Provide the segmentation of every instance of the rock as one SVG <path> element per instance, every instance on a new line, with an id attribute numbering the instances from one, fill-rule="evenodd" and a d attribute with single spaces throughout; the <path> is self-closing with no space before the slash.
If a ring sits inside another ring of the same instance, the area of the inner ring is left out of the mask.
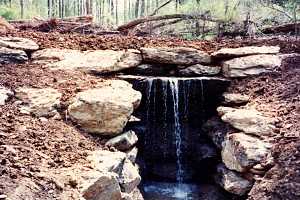
<path id="1" fill-rule="evenodd" d="M 168 74 L 171 70 L 176 68 L 177 67 L 173 65 L 169 65 L 163 64 L 165 65 L 159 64 L 142 64 L 134 68 L 130 69 L 130 74 L 142 75 L 149 76 L 162 76 Z"/>
<path id="2" fill-rule="evenodd" d="M 119 182 L 121 187 L 121 191 L 126 193 L 130 193 L 140 184 L 141 180 L 138 169 L 136 166 L 134 166 L 130 160 L 126 159 L 124 162 L 122 171 L 120 175 L 119 176 Z"/>
<path id="3" fill-rule="evenodd" d="M 121 51 L 105 50 L 82 51 L 67 49 L 45 49 L 33 53 L 32 58 L 35 63 L 42 63 L 54 70 L 77 70 L 100 73 L 106 73 L 119 71 L 130 68 L 133 68 L 137 66 L 141 63 L 142 59 L 139 51 L 135 50 L 126 50 Z"/>
<path id="4" fill-rule="evenodd" d="M 245 57 L 237 58 L 230 60 L 224 62 L 222 68 L 225 77 L 229 77 L 233 78 L 238 77 L 244 77 L 262 74 L 263 73 L 271 72 L 277 67 L 281 66 L 281 62 L 282 60 L 280 56 L 276 55 L 252 55 L 254 56 L 249 56 Z"/>
<path id="5" fill-rule="evenodd" d="M 196 150 L 195 155 L 197 155 L 197 160 L 201 161 L 202 160 L 204 159 L 215 158 L 217 157 L 217 153 L 216 149 L 213 145 L 202 143 L 200 143 L 200 144 L 196 146 Z"/>
<path id="6" fill-rule="evenodd" d="M 131 123 L 137 122 L 141 122 L 141 119 L 138 118 L 132 115 L 129 120 L 129 122 L 133 122 Z"/>
<path id="7" fill-rule="evenodd" d="M 68 108 L 69 114 L 72 120 L 78 123 L 85 130 L 91 133 L 94 133 L 102 135 L 114 136 L 120 134 L 123 130 L 135 108 L 137 108 L 141 100 L 141 93 L 133 89 L 131 84 L 125 81 L 117 80 L 108 81 L 109 84 L 100 88 L 91 89 L 78 93 L 72 103 Z"/>
<path id="8" fill-rule="evenodd" d="M 135 163 L 137 156 L 138 152 L 138 148 L 134 147 L 134 148 L 126 152 L 126 155 L 129 160 L 133 163 Z"/>
<path id="9" fill-rule="evenodd" d="M 224 105 L 230 106 L 235 105 L 240 105 L 247 104 L 249 102 L 250 98 L 248 95 L 237 94 L 233 93 L 224 93 L 223 96 L 224 99 L 222 103 Z"/>
<path id="10" fill-rule="evenodd" d="M 28 61 L 28 57 L 26 53 L 25 52 L 21 50 L 17 50 L 11 49 L 4 47 L 0 47 L 0 64 L 18 63 L 23 63 L 27 61 Z"/>
<path id="11" fill-rule="evenodd" d="M 259 47 L 255 46 L 246 46 L 248 47 L 230 48 L 225 48 L 221 49 L 216 52 L 213 53 L 212 56 L 219 59 L 230 58 L 237 57 L 254 55 L 263 54 L 278 54 L 280 51 L 280 47 L 278 46 L 263 46 Z"/>
<path id="12" fill-rule="evenodd" d="M 243 195 L 247 193 L 252 187 L 253 183 L 250 181 L 244 178 L 238 173 L 230 170 L 226 168 L 223 164 L 219 164 L 217 167 L 217 174 L 215 177 L 217 185 L 218 184 L 227 191 L 234 194 L 242 196 Z"/>
<path id="13" fill-rule="evenodd" d="M 235 128 L 246 133 L 255 135 L 260 136 L 268 136 L 272 135 L 275 129 L 274 122 L 275 124 L 275 120 L 271 118 L 263 116 L 261 113 L 254 109 L 249 110 L 247 109 L 238 109 L 227 107 L 218 107 L 217 110 L 223 121 L 228 123 Z"/>
<path id="14" fill-rule="evenodd" d="M 246 171 L 255 165 L 260 163 L 264 161 L 267 157 L 270 152 L 271 144 L 266 143 L 261 140 L 243 133 L 235 133 L 227 136 L 224 142 L 224 146 L 221 153 L 223 162 L 227 168 L 240 172 L 244 172 Z"/>
<path id="15" fill-rule="evenodd" d="M 24 88 L 18 88 L 16 91 L 16 97 L 20 99 L 26 105 L 22 106 L 21 105 L 20 111 L 23 113 L 31 113 L 38 117 L 49 117 L 54 116 L 58 113 L 57 112 L 56 108 L 60 106 L 60 99 L 62 95 L 56 89 L 50 88 L 37 89 L 35 88 L 28 88 L 22 87 Z"/>
<path id="16" fill-rule="evenodd" d="M 135 189 L 134 190 L 134 191 L 129 194 L 127 193 L 122 193 L 122 200 L 144 200 L 144 199 L 139 189 L 137 188 Z"/>
<path id="17" fill-rule="evenodd" d="M 128 150 L 136 144 L 138 140 L 138 138 L 134 131 L 129 131 L 111 139 L 106 142 L 105 146 L 111 147 L 115 147 L 117 150 L 122 151 L 126 151 Z"/>
<path id="18" fill-rule="evenodd" d="M 155 63 L 166 64 L 185 65 L 204 64 L 209 64 L 211 61 L 210 55 L 202 51 L 197 50 L 197 49 L 182 47 L 171 48 L 167 47 L 161 47 L 159 48 L 141 48 L 142 55 L 145 62 Z"/>
<path id="19" fill-rule="evenodd" d="M 6 105 L 5 104 L 9 97 L 13 95 L 13 92 L 10 90 L 4 87 L 0 87 L 0 106 Z"/>
<path id="20" fill-rule="evenodd" d="M 6 200 L 7 196 L 7 195 L 2 194 L 1 196 L 0 194 L 0 200 Z"/>
<path id="21" fill-rule="evenodd" d="M 12 49 L 27 51 L 35 51 L 39 49 L 39 46 L 33 41 L 29 39 L 16 37 L 0 37 L 0 47 L 6 47 Z"/>
<path id="22" fill-rule="evenodd" d="M 217 117 L 213 117 L 203 124 L 202 129 L 209 137 L 216 146 L 220 149 L 222 149 L 223 145 L 222 145 L 224 141 L 226 136 L 230 131 L 230 129 L 228 125 L 221 121 L 221 119 Z"/>
<path id="23" fill-rule="evenodd" d="M 82 196 L 87 200 L 121 200 L 121 191 L 116 175 L 113 173 L 105 173 L 101 172 L 101 173 L 94 172 L 93 174 L 89 174 L 89 173 L 85 175 L 85 181 L 81 184 L 79 188 L 80 188 Z"/>
<path id="24" fill-rule="evenodd" d="M 101 172 L 113 172 L 117 174 L 121 172 L 122 171 L 123 163 L 126 159 L 126 154 L 122 152 L 112 152 L 103 150 L 99 150 L 97 151 L 91 152 L 87 158 L 88 162 L 89 160 L 90 162 L 94 168 Z"/>
<path id="25" fill-rule="evenodd" d="M 213 67 L 209 66 L 205 66 L 200 64 L 196 64 L 188 67 L 184 69 L 179 70 L 178 74 L 181 76 L 193 77 L 200 76 L 211 76 L 218 75 L 220 72 L 221 71 L 221 67 L 216 67 L 218 66 Z"/>
<path id="26" fill-rule="evenodd" d="M 99 172 L 108 172 L 115 173 L 117 176 L 118 183 L 120 184 L 122 192 L 131 193 L 139 184 L 141 180 L 138 169 L 129 159 L 128 161 L 126 154 L 121 152 L 113 152 L 100 150 L 98 151 L 92 152 L 88 157 L 88 159 L 91 163 L 94 169 L 95 169 Z"/>

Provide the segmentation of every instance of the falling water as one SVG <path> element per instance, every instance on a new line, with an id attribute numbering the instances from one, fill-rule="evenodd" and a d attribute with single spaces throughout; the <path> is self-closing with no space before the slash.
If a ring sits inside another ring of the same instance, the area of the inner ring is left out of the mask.
<path id="1" fill-rule="evenodd" d="M 140 115 L 142 122 L 139 128 L 143 143 L 140 148 L 140 165 L 144 174 L 143 190 L 148 200 L 199 200 L 198 186 L 191 184 L 195 180 L 194 176 L 197 172 L 198 168 L 193 166 L 195 152 L 198 148 L 203 139 L 199 133 L 199 129 L 205 117 L 207 110 L 203 103 L 208 100 L 204 97 L 211 88 L 218 91 L 218 87 L 211 87 L 208 83 L 209 81 L 204 78 L 184 78 L 162 77 L 149 77 L 142 79 L 136 81 L 134 87 L 142 92 L 144 97 L 140 111 L 136 114 Z M 210 94 L 213 100 L 217 98 Z M 219 85 L 223 85 L 220 81 Z"/>
<path id="2" fill-rule="evenodd" d="M 178 183 L 182 183 L 183 181 L 183 176 L 184 176 L 182 164 L 182 141 L 180 120 L 179 111 L 179 101 L 178 84 L 178 80 L 174 79 L 170 79 L 169 82 L 170 87 L 172 94 L 173 101 L 174 115 L 174 131 L 176 147 L 176 160 L 177 166 L 176 179 Z"/>

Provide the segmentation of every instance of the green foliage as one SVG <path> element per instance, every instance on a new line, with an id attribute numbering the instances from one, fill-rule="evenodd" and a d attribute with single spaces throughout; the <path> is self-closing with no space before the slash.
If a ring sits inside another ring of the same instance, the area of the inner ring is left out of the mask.
<path id="1" fill-rule="evenodd" d="M 16 13 L 14 9 L 13 8 L 9 8 L 4 6 L 0 6 L 0 16 L 1 16 L 8 20 L 11 20 L 16 18 Z"/>

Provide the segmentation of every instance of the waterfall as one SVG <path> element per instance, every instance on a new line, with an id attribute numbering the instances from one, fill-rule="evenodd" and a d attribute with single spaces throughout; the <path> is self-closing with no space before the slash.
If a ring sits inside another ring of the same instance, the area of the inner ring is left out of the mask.
<path id="1" fill-rule="evenodd" d="M 206 171 L 202 166 L 201 155 L 201 146 L 206 140 L 201 133 L 201 127 L 203 122 L 207 119 L 212 109 L 218 100 L 218 94 L 220 94 L 226 89 L 226 84 L 222 80 L 207 78 L 187 78 L 165 77 L 144 77 L 135 79 L 133 83 L 134 89 L 141 91 L 143 96 L 141 104 L 135 115 L 141 119 L 141 121 L 134 130 L 139 134 L 139 150 L 138 159 L 141 169 L 144 182 L 143 188 L 144 192 L 154 196 L 149 200 L 161 200 L 165 199 L 176 200 L 194 200 L 199 199 L 197 189 L 193 184 L 207 176 Z"/>
<path id="2" fill-rule="evenodd" d="M 184 176 L 182 164 L 182 135 L 181 137 L 182 132 L 180 123 L 179 108 L 179 95 L 178 80 L 174 79 L 170 79 L 169 82 L 170 87 L 172 95 L 174 112 L 174 131 L 176 147 L 176 162 L 177 166 L 176 179 L 178 183 L 182 183 L 183 181 L 183 176 Z"/>

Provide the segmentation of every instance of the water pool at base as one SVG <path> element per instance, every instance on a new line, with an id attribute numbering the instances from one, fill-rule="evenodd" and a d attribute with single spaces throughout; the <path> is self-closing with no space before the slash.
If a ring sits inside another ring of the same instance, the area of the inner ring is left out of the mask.
<path id="1" fill-rule="evenodd" d="M 177 183 L 159 182 L 147 182 L 142 185 L 141 189 L 143 193 L 144 197 L 145 200 L 225 200 L 229 199 L 217 186 L 213 185 L 205 184 L 201 185 L 191 184 L 181 184 Z"/>

